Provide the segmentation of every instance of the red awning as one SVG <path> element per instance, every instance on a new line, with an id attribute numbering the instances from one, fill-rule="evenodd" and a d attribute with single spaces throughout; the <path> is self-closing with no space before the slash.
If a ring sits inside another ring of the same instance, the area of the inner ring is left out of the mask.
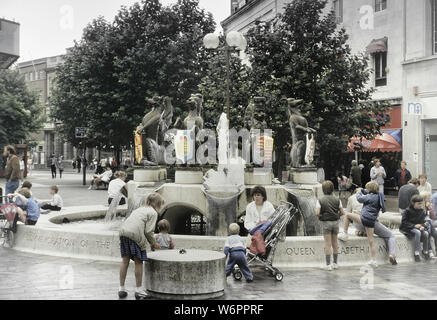
<path id="1" fill-rule="evenodd" d="M 354 142 L 362 145 L 361 151 L 368 152 L 378 152 L 376 151 L 385 152 L 402 152 L 402 146 L 398 143 L 394 137 L 387 133 L 382 133 L 384 134 L 376 136 L 374 140 L 368 140 L 363 138 L 361 142 L 359 137 L 353 137 L 348 145 L 348 152 L 355 152 L 354 146 Z"/>

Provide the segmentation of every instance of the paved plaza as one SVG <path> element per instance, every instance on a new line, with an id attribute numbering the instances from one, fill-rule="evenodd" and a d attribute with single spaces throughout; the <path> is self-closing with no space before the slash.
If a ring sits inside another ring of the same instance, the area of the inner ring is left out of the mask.
<path id="1" fill-rule="evenodd" d="M 325 271 L 314 268 L 284 270 L 284 280 L 278 283 L 261 269 L 254 270 L 254 282 L 236 281 L 230 276 L 227 281 L 228 285 L 222 300 L 283 300 L 306 299 L 310 300 L 339 299 L 369 300 L 380 299 L 437 299 L 437 260 L 426 262 L 402 264 L 396 266 L 386 265 L 373 269 L 366 267 L 347 267 L 332 271 Z M 6 248 L 0 248 L 0 300 L 9 299 L 49 299 L 62 300 L 66 299 L 89 300 L 117 300 L 119 263 L 42 256 L 19 252 Z M 133 264 L 131 264 L 128 274 L 126 286 L 130 293 L 127 299 L 134 300 L 134 286 Z"/>

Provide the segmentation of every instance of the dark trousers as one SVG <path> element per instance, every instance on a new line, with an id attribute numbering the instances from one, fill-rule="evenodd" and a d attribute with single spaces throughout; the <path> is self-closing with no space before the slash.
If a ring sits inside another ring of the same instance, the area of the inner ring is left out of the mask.
<path id="1" fill-rule="evenodd" d="M 125 202 L 125 198 L 121 198 L 120 203 L 119 201 L 119 205 L 123 205 L 127 202 Z M 110 205 L 113 199 L 114 198 L 108 198 L 108 204 Z"/>
<path id="2" fill-rule="evenodd" d="M 63 169 L 61 170 L 60 168 L 59 171 L 60 178 L 62 178 Z"/>
<path id="3" fill-rule="evenodd" d="M 50 204 L 46 204 L 40 207 L 45 210 L 60 211 L 61 209 L 61 207 L 49 205 Z"/>
<path id="4" fill-rule="evenodd" d="M 226 266 L 226 276 L 230 275 L 235 265 L 239 265 L 238 266 L 242 272 L 245 278 L 249 280 L 253 280 L 253 275 L 248 265 L 245 253 L 242 251 L 234 251 L 236 252 L 231 252 L 229 255 L 229 259 Z"/>
<path id="5" fill-rule="evenodd" d="M 56 178 L 56 166 L 55 165 L 51 165 L 51 170 L 52 178 Z"/>

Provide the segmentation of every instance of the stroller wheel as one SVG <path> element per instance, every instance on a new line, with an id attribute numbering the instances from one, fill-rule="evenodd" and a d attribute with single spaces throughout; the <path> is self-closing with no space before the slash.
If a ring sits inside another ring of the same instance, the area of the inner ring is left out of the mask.
<path id="1" fill-rule="evenodd" d="M 277 274 L 276 272 L 275 279 L 278 281 L 282 281 L 283 277 L 283 274 L 279 272 Z"/>
<path id="2" fill-rule="evenodd" d="M 234 279 L 238 281 L 240 281 L 242 279 L 242 275 L 243 276 L 241 271 L 237 269 L 238 270 L 234 270 L 233 275 Z"/>

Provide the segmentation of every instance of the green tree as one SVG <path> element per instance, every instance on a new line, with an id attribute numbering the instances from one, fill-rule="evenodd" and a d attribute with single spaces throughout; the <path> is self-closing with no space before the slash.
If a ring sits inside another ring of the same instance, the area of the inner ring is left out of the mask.
<path id="1" fill-rule="evenodd" d="M 163 7 L 158 0 L 149 0 L 134 4 L 129 8 L 123 6 L 111 24 L 100 17 L 86 27 L 82 38 L 72 49 L 65 62 L 58 70 L 57 88 L 52 101 L 54 108 L 53 116 L 62 122 L 59 129 L 67 140 L 77 144 L 74 138 L 74 127 L 81 126 L 88 127 L 90 145 L 113 146 L 117 149 L 131 144 L 134 129 L 149 110 L 145 110 L 145 100 L 155 95 L 165 95 L 172 98 L 176 116 L 183 116 L 184 104 L 190 95 L 195 92 L 205 70 L 208 52 L 203 48 L 202 40 L 204 35 L 215 30 L 215 24 L 211 15 L 198 7 L 198 0 L 180 0 L 170 7 Z"/>
<path id="2" fill-rule="evenodd" d="M 258 22 L 248 33 L 248 51 L 252 68 L 251 77 L 253 94 L 266 96 L 271 103 L 267 111 L 268 124 L 275 134 L 275 148 L 281 155 L 282 146 L 288 141 L 290 134 L 285 105 L 280 103 L 281 97 L 304 99 L 305 103 L 301 110 L 311 126 L 317 130 L 317 145 L 322 158 L 330 159 L 344 151 L 350 137 L 356 135 L 370 139 L 380 132 L 380 128 L 391 120 L 387 114 L 389 104 L 380 102 L 370 102 L 374 89 L 365 86 L 371 76 L 366 56 L 352 54 L 351 49 L 347 43 L 348 38 L 345 29 L 337 29 L 334 11 L 324 15 L 323 11 L 327 3 L 327 0 L 296 0 L 286 6 L 285 12 L 270 22 Z"/>
<path id="3" fill-rule="evenodd" d="M 20 143 L 24 142 L 27 143 L 30 134 L 37 131 L 42 128 L 45 118 L 43 114 L 43 108 L 36 93 L 29 90 L 24 81 L 17 71 L 7 70 L 0 70 L 0 145 Z"/>
<path id="4" fill-rule="evenodd" d="M 204 111 L 203 116 L 205 120 L 205 128 L 215 129 L 218 123 L 221 113 L 226 112 L 226 97 L 227 83 L 226 60 L 226 55 L 221 51 L 216 51 L 211 53 L 208 63 L 206 74 L 199 85 L 199 89 L 204 98 Z M 236 55 L 231 55 L 230 64 L 230 126 L 238 130 L 244 126 L 244 112 L 250 100 L 250 69 L 242 63 L 241 59 Z"/>

